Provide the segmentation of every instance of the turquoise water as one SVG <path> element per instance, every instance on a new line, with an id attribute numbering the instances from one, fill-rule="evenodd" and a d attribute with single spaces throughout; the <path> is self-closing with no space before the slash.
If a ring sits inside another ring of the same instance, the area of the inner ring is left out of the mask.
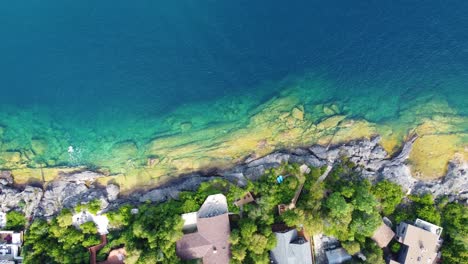
<path id="1" fill-rule="evenodd" d="M 33 139 L 46 140 L 49 148 L 44 158 L 62 163 L 66 160 L 72 165 L 87 164 L 117 141 L 133 140 L 138 148 L 152 138 L 179 132 L 179 121 L 190 121 L 193 130 L 227 122 L 246 123 L 245 117 L 264 102 L 281 93 L 291 80 L 306 78 L 323 84 L 321 90 L 303 85 L 303 92 L 316 94 L 316 102 L 340 101 L 348 105 L 348 114 L 376 122 L 398 119 L 400 110 L 427 98 L 445 100 L 458 115 L 466 116 L 468 93 L 468 1 L 316 1 L 212 1 L 107 1 L 35 0 L 26 2 L 18 1 L 0 3 L 0 91 L 0 124 L 3 128 L 3 151 L 20 151 L 24 157 Z M 71 145 L 81 150 L 79 157 L 69 158 L 66 149 Z"/>

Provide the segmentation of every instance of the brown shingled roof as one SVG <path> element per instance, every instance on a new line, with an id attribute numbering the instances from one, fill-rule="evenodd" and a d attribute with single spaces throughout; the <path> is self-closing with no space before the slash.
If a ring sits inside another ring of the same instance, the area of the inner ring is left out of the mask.
<path id="1" fill-rule="evenodd" d="M 198 259 L 203 257 L 211 246 L 211 243 L 201 235 L 198 233 L 188 234 L 183 236 L 182 240 L 177 241 L 176 248 L 179 257 L 183 259 Z"/>
<path id="2" fill-rule="evenodd" d="M 395 234 L 391 229 L 391 228 L 386 225 L 386 224 L 382 222 L 382 223 L 375 231 L 372 237 L 371 238 L 377 243 L 379 247 L 383 248 L 387 246 L 391 241 L 395 235 Z"/>
<path id="3" fill-rule="evenodd" d="M 176 244 L 176 250 L 177 254 L 180 258 L 185 260 L 194 259 L 203 259 L 203 264 L 216 264 L 229 263 L 230 255 L 230 247 L 229 243 L 230 229 L 229 216 L 227 212 L 216 215 L 216 212 L 220 212 L 227 211 L 227 204 L 224 204 L 225 209 L 216 206 L 223 200 L 214 199 L 215 206 L 210 208 L 206 207 L 204 214 L 200 214 L 200 210 L 197 219 L 197 231 L 198 232 L 184 235 Z M 204 217 L 208 215 L 212 217 Z M 215 210 L 211 212 L 210 210 Z"/>

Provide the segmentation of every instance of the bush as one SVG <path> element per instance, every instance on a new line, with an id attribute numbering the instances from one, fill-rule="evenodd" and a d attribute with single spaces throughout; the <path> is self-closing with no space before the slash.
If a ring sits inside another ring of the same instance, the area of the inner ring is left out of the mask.
<path id="1" fill-rule="evenodd" d="M 391 247 L 390 245 L 391 252 L 396 253 L 394 254 L 398 253 L 401 247 L 401 244 L 397 242 L 392 242 Z"/>
<path id="2" fill-rule="evenodd" d="M 89 212 L 93 214 L 97 214 L 98 211 L 101 210 L 101 200 L 97 199 L 90 201 L 87 205 Z"/>
<path id="3" fill-rule="evenodd" d="M 356 253 L 360 252 L 360 244 L 358 242 L 354 241 L 346 241 L 342 243 L 342 247 L 349 253 L 347 254 L 353 255 L 358 254 Z"/>

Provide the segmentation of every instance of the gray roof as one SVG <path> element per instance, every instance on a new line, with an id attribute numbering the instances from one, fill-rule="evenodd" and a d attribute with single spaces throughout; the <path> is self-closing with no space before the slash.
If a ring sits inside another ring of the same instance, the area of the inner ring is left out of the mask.
<path id="1" fill-rule="evenodd" d="M 279 264 L 312 264 L 310 242 L 306 241 L 298 241 L 297 233 L 297 229 L 293 229 L 286 232 L 276 232 L 277 244 L 275 248 L 270 252 L 271 259 L 274 263 Z"/>
<path id="2" fill-rule="evenodd" d="M 326 256 L 329 264 L 339 264 L 349 260 L 353 257 L 352 256 L 348 254 L 346 250 L 343 248 L 336 248 L 336 249 L 328 251 L 326 251 Z"/>

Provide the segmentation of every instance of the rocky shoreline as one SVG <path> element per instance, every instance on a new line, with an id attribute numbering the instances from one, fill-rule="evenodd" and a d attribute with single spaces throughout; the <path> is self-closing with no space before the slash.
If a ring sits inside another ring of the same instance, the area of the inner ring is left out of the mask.
<path id="1" fill-rule="evenodd" d="M 8 171 L 0 171 L 0 210 L 6 212 L 13 210 L 21 211 L 30 219 L 38 217 L 49 218 L 59 213 L 62 208 L 71 208 L 79 204 L 98 199 L 102 200 L 102 211 L 107 211 L 125 203 L 138 204 L 148 201 L 159 203 L 178 196 L 181 191 L 189 191 L 194 190 L 203 182 L 218 178 L 224 178 L 241 186 L 245 184 L 247 180 L 256 180 L 264 174 L 265 170 L 280 166 L 283 162 L 296 163 L 302 163 L 315 167 L 331 165 L 341 157 L 346 157 L 359 166 L 356 168 L 364 178 L 374 182 L 386 179 L 402 186 L 407 193 L 420 193 L 429 192 L 436 196 L 446 195 L 451 200 L 456 200 L 466 203 L 468 199 L 468 162 L 461 160 L 453 160 L 449 163 L 446 175 L 441 179 L 429 181 L 419 180 L 412 175 L 407 160 L 417 135 L 407 140 L 398 154 L 390 157 L 379 143 L 380 137 L 376 136 L 370 139 L 355 140 L 344 144 L 328 147 L 317 145 L 306 148 L 299 148 L 275 152 L 260 158 L 248 158 L 243 162 L 229 169 L 207 173 L 202 172 L 185 175 L 160 187 L 147 191 L 135 191 L 128 195 L 121 195 L 119 185 L 110 183 L 106 186 L 100 185 L 97 180 L 107 175 L 89 171 L 85 171 L 74 173 L 63 173 L 53 181 L 47 183 L 43 188 L 30 185 L 17 186 L 14 182 L 14 176 Z"/>

